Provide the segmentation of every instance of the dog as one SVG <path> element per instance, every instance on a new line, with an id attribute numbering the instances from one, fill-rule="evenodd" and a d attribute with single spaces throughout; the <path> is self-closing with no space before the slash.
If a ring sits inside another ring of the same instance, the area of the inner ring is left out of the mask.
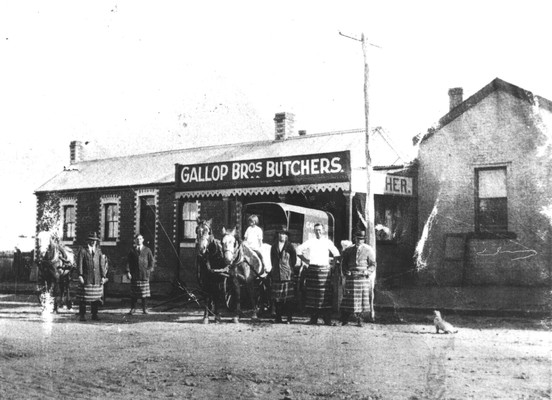
<path id="1" fill-rule="evenodd" d="M 455 330 L 453 326 L 449 323 L 443 320 L 440 311 L 434 310 L 434 324 L 436 329 L 436 333 L 440 333 L 439 332 L 441 329 L 445 334 L 456 333 L 459 331 Z"/>

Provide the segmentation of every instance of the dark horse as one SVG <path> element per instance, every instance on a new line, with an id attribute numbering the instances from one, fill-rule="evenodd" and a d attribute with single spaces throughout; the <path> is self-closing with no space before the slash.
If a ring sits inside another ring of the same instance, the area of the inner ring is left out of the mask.
<path id="1" fill-rule="evenodd" d="M 233 284 L 235 299 L 236 316 L 232 320 L 238 323 L 241 312 L 241 289 L 245 287 L 249 296 L 253 310 L 252 320 L 257 320 L 258 305 L 257 296 L 261 293 L 257 293 L 263 280 L 264 270 L 264 266 L 261 260 L 255 251 L 250 248 L 244 243 L 240 241 L 236 234 L 236 229 L 228 231 L 223 227 L 223 237 L 221 241 L 225 264 L 228 268 L 230 278 Z"/>
<path id="2" fill-rule="evenodd" d="M 203 321 L 204 324 L 209 324 L 209 314 L 215 315 L 215 322 L 220 322 L 221 318 L 219 312 L 219 304 L 223 302 L 226 292 L 226 287 L 229 269 L 226 267 L 222 250 L 222 246 L 219 240 L 214 238 L 211 229 L 211 224 L 212 220 L 198 220 L 198 225 L 196 229 L 197 270 L 198 281 L 205 299 L 205 307 Z"/>
<path id="3" fill-rule="evenodd" d="M 45 303 L 46 296 L 54 298 L 53 309 L 56 313 L 60 304 L 65 304 L 68 309 L 72 308 L 72 304 L 69 287 L 71 278 L 71 273 L 75 268 L 75 262 L 73 250 L 64 246 L 53 236 L 48 232 L 43 232 L 38 235 L 39 253 L 38 264 L 39 275 L 38 282 L 43 285 L 39 294 L 43 309 L 47 306 Z"/>

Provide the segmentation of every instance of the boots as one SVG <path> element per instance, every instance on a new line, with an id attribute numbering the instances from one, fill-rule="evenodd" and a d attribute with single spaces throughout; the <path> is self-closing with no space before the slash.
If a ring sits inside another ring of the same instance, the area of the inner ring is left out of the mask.
<path id="1" fill-rule="evenodd" d="M 80 321 L 84 321 L 86 320 L 85 316 L 86 310 L 86 303 L 84 302 L 80 302 L 79 305 L 79 319 Z"/>
<path id="2" fill-rule="evenodd" d="M 91 308 L 92 320 L 98 321 L 99 320 L 98 313 L 99 302 L 97 301 L 95 301 L 91 303 Z"/>
<path id="3" fill-rule="evenodd" d="M 278 302 L 275 302 L 275 312 L 276 316 L 274 322 L 275 323 L 282 323 L 282 307 L 283 307 L 282 303 Z"/>
<path id="4" fill-rule="evenodd" d="M 316 314 L 311 314 L 309 322 L 306 324 L 311 325 L 316 325 L 318 321 L 318 314 L 314 313 Z"/>
<path id="5" fill-rule="evenodd" d="M 133 315 L 135 311 L 136 305 L 137 300 L 133 298 L 131 300 L 131 308 L 128 314 L 131 315 Z"/>
<path id="6" fill-rule="evenodd" d="M 342 311 L 340 321 L 341 321 L 341 325 L 344 326 L 348 324 L 349 322 L 350 313 Z"/>
<path id="7" fill-rule="evenodd" d="M 148 314 L 149 312 L 147 310 L 147 300 L 146 298 L 142 298 L 142 308 L 143 314 Z"/>
<path id="8" fill-rule="evenodd" d="M 325 311 L 323 316 L 324 324 L 328 326 L 334 326 L 334 325 L 331 320 L 331 311 Z"/>
<path id="9" fill-rule="evenodd" d="M 289 303 L 286 303 L 284 307 L 284 313 L 286 314 L 287 318 L 287 324 L 291 324 L 292 323 L 293 305 Z"/>

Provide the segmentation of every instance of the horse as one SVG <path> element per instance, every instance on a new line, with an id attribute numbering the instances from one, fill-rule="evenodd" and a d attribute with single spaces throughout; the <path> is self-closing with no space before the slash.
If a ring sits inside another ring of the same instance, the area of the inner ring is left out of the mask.
<path id="1" fill-rule="evenodd" d="M 233 322 L 239 322 L 239 318 L 241 314 L 241 293 L 242 285 L 246 288 L 250 298 L 253 311 L 252 320 L 257 320 L 258 304 L 256 295 L 257 283 L 262 280 L 265 273 L 263 264 L 257 253 L 244 243 L 240 241 L 236 234 L 236 228 L 228 232 L 223 226 L 223 237 L 221 241 L 225 264 L 228 268 L 229 275 L 232 282 L 235 296 L 236 310 L 236 315 L 233 319 Z"/>
<path id="2" fill-rule="evenodd" d="M 56 313 L 60 305 L 63 304 L 69 309 L 73 308 L 70 293 L 70 288 L 71 272 L 76 268 L 75 263 L 75 258 L 73 250 L 58 242 L 57 238 L 48 232 L 41 232 L 38 236 L 38 269 L 39 275 L 38 282 L 43 284 L 39 297 L 43 307 L 46 308 L 45 299 L 46 295 L 54 299 L 53 309 Z"/>
<path id="3" fill-rule="evenodd" d="M 205 298 L 205 306 L 203 320 L 203 324 L 209 324 L 209 314 L 214 314 L 216 324 L 221 321 L 221 319 L 218 307 L 226 291 L 224 290 L 229 276 L 222 250 L 222 246 L 219 240 L 214 238 L 211 229 L 212 220 L 203 220 L 197 219 L 198 226 L 196 228 L 196 246 L 197 274 L 198 281 Z"/>

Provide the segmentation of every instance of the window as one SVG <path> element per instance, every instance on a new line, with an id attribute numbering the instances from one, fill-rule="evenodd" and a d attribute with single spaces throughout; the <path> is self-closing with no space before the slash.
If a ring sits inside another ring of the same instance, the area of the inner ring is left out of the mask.
<path id="1" fill-rule="evenodd" d="M 117 239 L 118 233 L 119 218 L 118 205 L 116 204 L 105 204 L 104 207 L 105 224 L 104 235 L 103 240 L 110 241 L 114 241 Z"/>
<path id="2" fill-rule="evenodd" d="M 294 212 L 289 212 L 289 241 L 293 243 L 301 243 L 303 236 L 303 231 L 305 216 L 306 215 Z M 267 243 L 273 243 L 271 241 Z"/>
<path id="3" fill-rule="evenodd" d="M 197 202 L 183 202 L 181 210 L 181 234 L 182 239 L 195 239 L 196 235 L 196 231 L 198 214 L 198 206 Z"/>
<path id="4" fill-rule="evenodd" d="M 507 198 L 506 167 L 494 168 L 476 169 L 476 232 L 484 233 L 487 232 L 506 232 L 508 228 L 507 209 Z"/>
<path id="5" fill-rule="evenodd" d="M 410 229 L 411 219 L 409 216 L 412 212 L 409 212 L 410 198 L 395 196 L 387 196 L 375 195 L 374 205 L 375 211 L 375 228 L 376 240 L 379 242 L 388 242 L 399 243 L 407 239 L 408 233 Z"/>
<path id="6" fill-rule="evenodd" d="M 76 223 L 76 207 L 73 205 L 67 205 L 63 207 L 63 240 L 66 240 L 70 241 L 75 239 Z"/>
<path id="7" fill-rule="evenodd" d="M 59 208 L 60 216 L 59 226 L 61 230 L 59 233 L 63 243 L 69 245 L 73 244 L 76 239 L 77 225 L 78 224 L 77 217 L 78 212 L 77 207 L 77 198 L 72 196 L 65 197 L 61 197 Z"/>
<path id="8" fill-rule="evenodd" d="M 120 196 L 114 195 L 103 195 L 100 200 L 99 218 L 101 245 L 104 246 L 116 246 L 118 241 L 120 240 L 119 236 L 120 204 Z"/>

